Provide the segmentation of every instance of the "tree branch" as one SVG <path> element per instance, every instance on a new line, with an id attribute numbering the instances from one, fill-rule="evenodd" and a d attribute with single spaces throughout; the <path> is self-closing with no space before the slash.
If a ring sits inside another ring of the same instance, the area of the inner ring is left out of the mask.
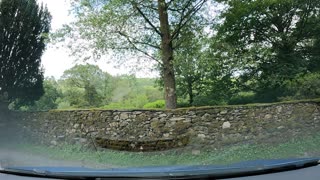
<path id="1" fill-rule="evenodd" d="M 158 29 L 147 17 L 138 6 L 137 3 L 133 2 L 132 3 L 133 7 L 135 8 L 148 24 L 152 27 L 155 32 L 161 36 L 162 34 Z"/>
<path id="2" fill-rule="evenodd" d="M 133 49 L 137 50 L 137 51 L 142 53 L 148 57 L 154 60 L 159 63 L 161 63 L 160 61 L 145 51 L 141 49 L 136 46 L 135 42 L 132 41 L 129 36 L 122 32 L 118 31 L 118 34 L 123 37 L 127 39 L 125 40 L 129 41 L 127 42 L 132 45 Z"/>
<path id="3" fill-rule="evenodd" d="M 183 11 L 180 19 L 180 21 L 176 27 L 176 28 L 173 32 L 172 37 L 171 41 L 172 40 L 176 39 L 179 35 L 182 28 L 190 21 L 192 16 L 200 10 L 202 6 L 207 0 L 201 0 L 200 2 L 193 7 L 184 15 L 184 13 Z M 190 2 L 186 4 L 188 4 L 192 2 L 193 1 L 188 1 Z"/>
<path id="4" fill-rule="evenodd" d="M 134 43 L 145 45 L 149 46 L 156 49 L 161 50 L 161 48 L 159 46 L 151 44 L 146 42 L 136 41 L 131 41 Z"/>
<path id="5" fill-rule="evenodd" d="M 141 4 L 141 6 L 147 8 L 151 9 L 155 11 L 158 11 L 158 9 L 154 7 L 145 5 L 143 4 Z"/>

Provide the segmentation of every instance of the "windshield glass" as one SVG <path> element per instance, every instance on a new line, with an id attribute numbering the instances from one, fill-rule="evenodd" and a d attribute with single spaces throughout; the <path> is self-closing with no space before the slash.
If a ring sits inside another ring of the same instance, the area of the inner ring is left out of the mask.
<path id="1" fill-rule="evenodd" d="M 170 0 L 147 1 L 114 0 L 0 0 L 0 166 L 21 167 L 67 167 L 111 168 L 195 165 L 225 165 L 252 160 L 261 160 L 316 157 L 320 155 L 320 5 L 320 1 L 300 0 Z"/>

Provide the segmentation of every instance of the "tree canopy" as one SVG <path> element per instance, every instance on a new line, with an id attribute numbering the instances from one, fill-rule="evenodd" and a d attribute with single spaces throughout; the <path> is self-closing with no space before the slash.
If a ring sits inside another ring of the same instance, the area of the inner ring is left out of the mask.
<path id="1" fill-rule="evenodd" d="M 320 2 L 309 0 L 270 0 L 256 1 L 246 0 L 242 1 L 234 0 L 222 0 L 227 6 L 225 12 L 221 15 L 224 21 L 218 30 L 223 42 L 229 43 L 233 47 L 237 49 L 230 60 L 238 59 L 244 65 L 238 69 L 243 78 L 243 85 L 247 82 L 248 88 L 257 90 L 264 94 L 271 91 L 273 97 L 276 97 L 280 89 L 285 81 L 294 79 L 297 75 L 307 73 L 313 71 L 314 67 L 319 67 L 319 53 L 314 49 L 319 49 L 317 43 L 320 37 Z M 268 96 L 268 99 L 272 100 L 272 97 Z"/>
<path id="2" fill-rule="evenodd" d="M 0 3 L 0 96 L 7 96 L 2 99 L 6 99 L 11 102 L 13 101 L 24 104 L 29 103 L 40 98 L 43 94 L 43 71 L 41 67 L 41 58 L 42 54 L 45 49 L 45 44 L 46 34 L 49 33 L 50 27 L 51 17 L 46 7 L 37 4 L 36 0 L 2 0 Z"/>

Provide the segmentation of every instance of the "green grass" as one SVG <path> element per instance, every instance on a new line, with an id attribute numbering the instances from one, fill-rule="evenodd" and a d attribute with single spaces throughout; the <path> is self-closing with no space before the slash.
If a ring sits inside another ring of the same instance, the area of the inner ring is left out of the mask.
<path id="1" fill-rule="evenodd" d="M 151 166 L 176 165 L 197 165 L 220 164 L 228 164 L 242 161 L 260 159 L 272 159 L 298 157 L 311 157 L 320 156 L 320 134 L 319 134 L 298 139 L 292 139 L 285 143 L 274 145 L 268 144 L 264 144 L 232 146 L 217 150 L 202 149 L 198 155 L 192 154 L 192 149 L 179 149 L 161 152 L 131 152 L 107 150 L 101 151 L 95 151 L 84 148 L 78 145 L 62 145 L 58 147 L 48 147 L 39 145 L 21 144 L 19 148 L 30 153 L 46 155 L 54 159 L 69 160 L 77 160 L 110 165 L 113 167 L 128 167 Z"/>

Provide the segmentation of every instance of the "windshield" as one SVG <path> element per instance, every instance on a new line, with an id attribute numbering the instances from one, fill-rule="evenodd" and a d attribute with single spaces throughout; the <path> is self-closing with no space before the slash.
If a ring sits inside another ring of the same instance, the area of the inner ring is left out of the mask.
<path id="1" fill-rule="evenodd" d="M 300 0 L 171 0 L 145 1 L 116 0 L 0 0 L 0 167 L 84 167 L 102 169 L 140 167 L 200 165 L 227 165 L 252 160 L 268 160 L 298 158 L 312 158 L 320 155 L 320 5 L 320 1 Z"/>

